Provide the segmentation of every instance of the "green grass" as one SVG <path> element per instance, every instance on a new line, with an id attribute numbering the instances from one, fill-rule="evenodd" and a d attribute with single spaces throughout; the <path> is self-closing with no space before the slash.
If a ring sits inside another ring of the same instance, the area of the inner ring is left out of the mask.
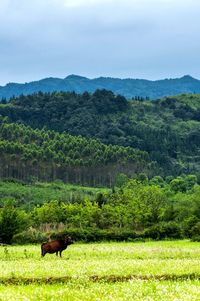
<path id="1" fill-rule="evenodd" d="M 65 184 L 60 181 L 50 183 L 46 183 L 38 182 L 28 185 L 20 183 L 14 182 L 6 182 L 0 181 L 0 197 L 3 201 L 3 199 L 11 198 L 16 200 L 18 206 L 23 207 L 27 209 L 31 209 L 31 207 L 38 204 L 42 204 L 47 201 L 54 200 L 58 200 L 66 202 L 69 201 L 71 202 L 76 201 L 82 201 L 86 197 L 92 200 L 96 197 L 97 193 L 101 192 L 102 193 L 109 192 L 110 190 L 106 188 L 96 188 L 80 186 L 77 185 Z"/>
<path id="2" fill-rule="evenodd" d="M 142 301 L 146 300 L 151 301 L 196 301 L 200 300 L 200 285 L 199 281 L 186 281 L 182 282 L 162 281 L 164 282 L 156 281 L 147 281 L 136 280 L 123 283 L 93 283 L 83 282 L 78 284 L 73 282 L 67 284 L 53 285 L 49 285 L 9 286 L 0 286 L 0 300 L 5 301 L 29 301 L 40 301 L 69 300 L 78 301 L 82 300 L 87 301 L 99 301 L 97 300 L 110 301 L 128 301 L 133 300 Z"/>
<path id="3" fill-rule="evenodd" d="M 185 300 L 200 300 L 200 254 L 199 250 L 200 244 L 187 241 L 179 241 L 173 242 L 166 241 L 162 242 L 126 243 L 73 244 L 67 250 L 63 252 L 63 258 L 58 258 L 54 255 L 47 254 L 44 258 L 40 258 L 40 246 L 18 246 L 0 247 L 0 300 L 56 300 L 102 300 Z"/>

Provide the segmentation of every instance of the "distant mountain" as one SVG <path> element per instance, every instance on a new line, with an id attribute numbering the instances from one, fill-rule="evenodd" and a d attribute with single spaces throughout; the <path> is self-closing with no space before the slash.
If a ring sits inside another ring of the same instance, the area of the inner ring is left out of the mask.
<path id="1" fill-rule="evenodd" d="M 77 93 L 82 93 L 86 91 L 93 92 L 97 89 L 105 89 L 113 91 L 116 94 L 120 94 L 130 99 L 131 98 L 137 96 L 144 97 L 148 97 L 151 99 L 156 99 L 158 98 L 186 93 L 200 93 L 200 81 L 188 75 L 186 75 L 180 78 L 172 79 L 168 79 L 153 81 L 141 79 L 124 79 L 105 77 L 101 77 L 93 79 L 89 79 L 85 77 L 74 75 L 70 75 L 63 79 L 55 78 L 46 78 L 41 80 L 23 84 L 9 83 L 4 86 L 0 86 L 0 98 L 4 97 L 9 98 L 14 95 L 14 96 L 18 96 L 22 94 L 26 95 L 34 93 L 40 91 L 44 92 L 63 91 L 74 91 Z"/>

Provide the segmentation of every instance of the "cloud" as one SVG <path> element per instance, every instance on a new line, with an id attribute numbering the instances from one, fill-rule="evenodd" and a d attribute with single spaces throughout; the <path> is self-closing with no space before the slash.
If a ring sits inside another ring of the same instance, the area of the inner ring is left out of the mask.
<path id="1" fill-rule="evenodd" d="M 199 60 L 200 42 L 198 38 L 200 25 L 199 15 L 200 11 L 200 3 L 196 0 L 100 0 L 36 0 L 32 1 L 22 0 L 0 0 L 0 16 L 1 20 L 0 33 L 0 84 L 10 81 L 22 82 L 49 76 L 58 76 L 63 77 L 71 73 L 75 73 L 91 77 L 100 75 L 124 77 L 136 77 L 155 78 L 176 76 L 190 73 L 195 76 L 199 76 Z"/>

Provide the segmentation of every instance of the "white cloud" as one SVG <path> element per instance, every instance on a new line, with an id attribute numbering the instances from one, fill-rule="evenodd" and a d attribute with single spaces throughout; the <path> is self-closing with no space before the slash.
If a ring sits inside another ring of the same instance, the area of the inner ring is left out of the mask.
<path id="1" fill-rule="evenodd" d="M 187 73 L 198 76 L 200 69 L 198 58 L 200 49 L 199 33 L 200 23 L 199 15 L 200 11 L 200 0 L 194 0 L 73 0 L 36 0 L 32 1 L 22 0 L 0 0 L 0 17 L 1 21 L 0 30 L 0 84 L 9 81 L 27 81 L 47 76 L 65 76 L 70 73 L 76 73 L 92 77 L 100 75 L 112 76 L 158 78 Z"/>

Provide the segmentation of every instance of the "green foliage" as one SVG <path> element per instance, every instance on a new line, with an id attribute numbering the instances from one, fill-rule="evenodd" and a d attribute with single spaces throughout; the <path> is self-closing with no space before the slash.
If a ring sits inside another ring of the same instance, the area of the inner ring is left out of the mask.
<path id="1" fill-rule="evenodd" d="M 154 102 L 148 102 L 138 97 L 130 103 L 124 98 L 105 90 L 97 90 L 94 94 L 85 93 L 81 95 L 74 93 L 41 93 L 12 99 L 9 104 L 0 104 L 0 115 L 9 117 L 14 123 L 9 123 L 7 118 L 0 118 L 0 179 L 5 179 L 0 184 L 0 241 L 8 243 L 14 241 L 22 243 L 42 241 L 50 236 L 69 234 L 79 240 L 87 241 L 106 240 L 130 240 L 148 238 L 159 239 L 187 237 L 198 240 L 199 235 L 200 205 L 199 167 L 200 123 L 199 117 L 200 95 L 186 95 L 165 98 Z M 95 186 L 110 186 L 113 191 L 66 185 L 63 182 Z M 14 199 L 16 206 L 7 202 L 7 198 Z M 51 183 L 42 183 L 37 180 L 54 181 Z"/>
<path id="2" fill-rule="evenodd" d="M 117 177 L 115 185 L 118 187 L 123 187 L 126 183 L 127 185 L 128 179 L 127 175 L 126 175 L 122 173 L 120 173 Z"/>
<path id="3" fill-rule="evenodd" d="M 60 134 L 53 131 L 33 129 L 23 125 L 6 123 L 8 122 L 1 118 L 0 121 L 0 150 L 1 154 L 0 161 L 0 178 L 18 179 L 25 182 L 33 182 L 37 180 L 50 181 L 54 181 L 58 179 L 65 181 L 85 185 L 98 186 L 112 186 L 116 180 L 117 174 L 125 170 L 127 174 L 133 175 L 139 170 L 148 170 L 148 154 L 129 147 L 106 145 L 96 140 L 79 137 L 74 137 L 66 133 Z"/>
<path id="4" fill-rule="evenodd" d="M 66 221 L 66 217 L 65 206 L 63 203 L 59 203 L 58 201 L 52 201 L 48 203 L 46 203 L 40 207 L 36 207 L 33 212 L 33 219 L 36 224 L 43 224 L 51 222 L 52 224 L 57 223 L 64 222 Z"/>
<path id="5" fill-rule="evenodd" d="M 155 177 L 149 180 L 145 178 L 145 182 L 142 182 L 137 179 L 130 179 L 120 187 L 116 187 L 112 190 L 99 190 L 91 189 L 95 194 L 90 198 L 89 187 L 82 199 L 76 198 L 62 199 L 66 190 L 62 190 L 68 186 L 58 181 L 50 184 L 40 183 L 32 184 L 33 191 L 43 187 L 39 194 L 34 197 L 38 196 L 49 197 L 54 190 L 61 198 L 57 199 L 38 202 L 30 205 L 29 201 L 33 199 L 30 193 L 26 205 L 20 200 L 20 194 L 15 194 L 19 198 L 17 203 L 21 208 L 25 208 L 28 213 L 19 208 L 15 208 L 13 204 L 7 203 L 5 198 L 2 199 L 1 220 L 2 229 L 1 234 L 3 242 L 32 243 L 39 242 L 45 239 L 54 238 L 66 234 L 71 236 L 78 240 L 85 241 L 116 240 L 154 239 L 178 239 L 184 237 L 195 239 L 199 237 L 200 205 L 200 187 L 196 182 L 195 177 L 188 175 L 181 178 L 185 184 L 184 190 L 176 191 L 171 183 L 176 180 L 180 181 L 180 177 L 176 178 L 169 182 L 160 177 Z M 28 185 L 21 183 L 5 182 L 0 184 L 0 193 L 3 185 L 11 185 L 11 187 L 20 187 L 24 192 Z M 71 192 L 76 187 L 70 186 Z M 9 186 L 5 186 L 7 191 Z M 47 187 L 52 189 L 45 190 Z"/>
<path id="6" fill-rule="evenodd" d="M 149 238 L 156 239 L 154 240 L 171 239 L 178 239 L 182 238 L 182 234 L 180 225 L 179 225 L 175 222 L 172 221 L 167 223 L 162 223 L 154 225 L 151 227 L 145 230 L 144 235 L 144 237 Z"/>
<path id="7" fill-rule="evenodd" d="M 159 222 L 162 217 L 164 209 L 166 205 L 166 197 L 164 191 L 157 186 L 149 185 L 139 182 L 136 180 L 130 180 L 124 190 L 119 192 L 117 196 L 113 195 L 114 202 L 116 202 L 115 197 L 118 202 L 127 204 L 130 211 L 132 215 L 131 219 L 133 223 L 133 226 L 138 228 L 138 230 L 155 223 Z"/>
<path id="8" fill-rule="evenodd" d="M 144 173 L 139 173 L 137 177 L 137 180 L 142 183 L 147 184 L 148 182 L 148 176 Z"/>
<path id="9" fill-rule="evenodd" d="M 197 240 L 198 237 L 200 237 L 200 221 L 196 223 L 192 228 L 190 232 L 191 234 L 191 236 L 193 240 Z"/>
<path id="10" fill-rule="evenodd" d="M 12 202 L 8 202 L 5 206 L 5 207 L 0 209 L 0 241 L 3 243 L 11 243 L 14 234 L 18 233 L 27 227 L 28 223 L 28 218 L 27 214 L 23 211 L 18 209 L 13 206 Z"/>
<path id="11" fill-rule="evenodd" d="M 116 96 L 111 92 L 104 90 L 98 90 L 92 94 L 86 93 L 81 94 L 61 92 L 47 93 L 39 93 L 26 96 L 22 95 L 7 105 L 0 105 L 0 115 L 8 117 L 13 122 L 23 123 L 32 127 L 43 129 L 42 134 L 37 130 L 30 133 L 30 128 L 23 127 L 24 134 L 18 127 L 12 130 L 5 126 L 1 135 L 2 145 L 0 145 L 1 152 L 7 150 L 6 156 L 10 156 L 15 163 L 20 158 L 25 165 L 31 165 L 31 176 L 37 177 L 42 175 L 35 171 L 46 167 L 44 174 L 49 175 L 45 180 L 60 178 L 70 180 L 79 168 L 108 166 L 119 165 L 111 174 L 117 174 L 122 173 L 133 176 L 133 174 L 145 173 L 148 177 L 172 175 L 176 177 L 182 174 L 194 174 L 199 175 L 200 165 L 199 149 L 200 141 L 200 121 L 199 117 L 200 107 L 200 95 L 182 95 L 174 97 L 167 97 L 153 102 L 133 100 L 129 103 L 124 97 Z M 73 172 L 66 176 L 65 172 L 60 170 L 63 164 L 69 168 L 73 168 Z M 80 172 L 73 177 L 73 181 L 83 183 Z M 75 138 L 66 134 L 60 136 L 50 130 L 79 136 Z M 12 171 L 13 177 L 21 178 L 18 170 Z M 97 139 L 98 141 L 90 140 L 90 144 L 78 135 L 89 138 Z M 112 186 L 116 179 L 106 179 L 101 185 L 112 181 Z M 112 144 L 116 147 L 101 145 L 99 141 L 107 145 Z M 91 180 L 87 180 L 87 184 L 91 185 Z M 98 182 L 95 178 L 93 186 Z M 127 148 L 120 148 L 119 145 Z M 93 174 L 87 178 L 92 178 Z M 101 178 L 101 174 L 97 178 Z"/>
<path id="12" fill-rule="evenodd" d="M 175 191 L 176 192 L 180 191 L 181 192 L 186 192 L 187 188 L 186 183 L 183 178 L 179 177 L 171 181 L 170 186 L 171 184 L 171 189 Z"/>
<path id="13" fill-rule="evenodd" d="M 187 237 L 191 237 L 189 238 L 196 236 L 200 234 L 200 233 L 196 233 L 196 225 L 198 224 L 199 220 L 197 217 L 198 216 L 193 215 L 191 216 L 190 216 L 183 221 L 183 226 L 184 236 Z"/>
<path id="14" fill-rule="evenodd" d="M 96 188 L 65 184 L 61 181 L 57 181 L 49 183 L 39 182 L 34 182 L 30 184 L 14 179 L 9 179 L 0 182 L 0 206 L 4 206 L 7 199 L 13 199 L 18 207 L 25 209 L 26 211 L 30 211 L 34 206 L 41 205 L 46 202 L 53 200 L 61 201 L 65 203 L 68 202 L 73 203 L 75 202 L 80 203 L 86 198 L 93 200 L 97 199 L 97 195 L 109 193 L 112 191 L 106 188 Z"/>
<path id="15" fill-rule="evenodd" d="M 26 231 L 24 231 L 14 235 L 12 239 L 12 242 L 16 244 L 22 245 L 25 244 L 29 244 L 42 243 L 46 241 L 48 241 L 49 236 L 47 233 L 43 232 L 40 231 L 33 228 L 30 228 Z"/>
<path id="16" fill-rule="evenodd" d="M 197 183 L 197 177 L 194 175 L 189 175 L 182 177 L 178 177 L 170 182 L 171 189 L 175 191 L 176 192 L 186 192 L 187 190 L 191 190 Z"/>
<path id="17" fill-rule="evenodd" d="M 154 177 L 150 180 L 150 184 L 155 185 L 160 187 L 164 187 L 165 184 L 164 179 L 160 176 L 156 176 Z"/>
<path id="18" fill-rule="evenodd" d="M 77 241 L 89 242 L 108 241 L 132 241 L 137 240 L 138 236 L 135 232 L 130 230 L 113 228 L 108 230 L 104 229 L 85 228 L 85 229 L 76 228 L 74 229 L 67 229 L 61 232 L 52 233 L 51 236 L 52 239 L 57 239 L 66 235 L 68 235 L 72 237 Z"/>

